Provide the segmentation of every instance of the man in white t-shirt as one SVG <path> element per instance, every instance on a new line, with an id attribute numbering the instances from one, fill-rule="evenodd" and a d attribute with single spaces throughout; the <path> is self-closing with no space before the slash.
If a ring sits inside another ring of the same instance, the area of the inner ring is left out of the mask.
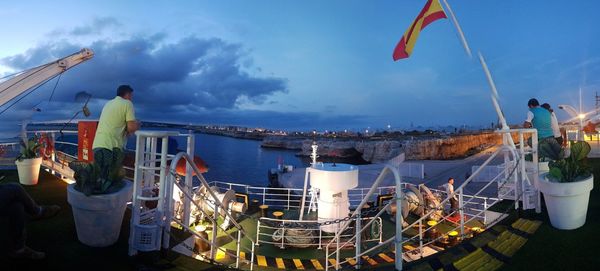
<path id="1" fill-rule="evenodd" d="M 450 176 L 447 183 L 442 186 L 445 188 L 447 197 L 448 197 L 451 205 L 451 209 L 450 212 L 451 214 L 458 210 L 458 201 L 454 192 L 454 188 L 453 183 L 454 185 L 454 179 L 451 177 Z"/>
<path id="2" fill-rule="evenodd" d="M 560 145 L 562 145 L 563 141 L 562 135 L 560 131 L 560 128 L 558 123 L 557 118 L 553 110 L 549 104 L 545 103 L 541 105 L 541 107 L 547 110 L 551 113 L 551 123 L 553 134 L 554 137 L 559 144 Z"/>

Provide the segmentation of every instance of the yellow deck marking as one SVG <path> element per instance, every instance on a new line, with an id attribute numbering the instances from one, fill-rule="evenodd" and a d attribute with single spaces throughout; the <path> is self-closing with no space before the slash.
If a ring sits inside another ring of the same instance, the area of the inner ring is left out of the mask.
<path id="1" fill-rule="evenodd" d="M 362 258 L 368 262 L 371 266 L 374 266 L 378 264 L 378 262 L 371 258 L 365 255 L 363 255 Z"/>
<path id="2" fill-rule="evenodd" d="M 311 259 L 311 263 L 312 263 L 316 270 L 324 270 L 323 266 L 321 265 L 319 261 L 315 259 Z"/>
<path id="3" fill-rule="evenodd" d="M 332 265 L 334 268 L 336 265 L 336 260 L 334 259 L 329 259 L 329 261 Z"/>
<path id="4" fill-rule="evenodd" d="M 260 255 L 257 255 L 257 257 L 258 265 L 261 266 L 268 267 L 267 262 L 265 257 Z"/>
<path id="5" fill-rule="evenodd" d="M 411 250 L 413 250 L 417 248 L 410 245 L 404 245 L 403 248 L 410 251 Z"/>
<path id="6" fill-rule="evenodd" d="M 245 253 L 246 252 L 240 251 L 239 257 L 244 260 L 246 260 Z"/>
<path id="7" fill-rule="evenodd" d="M 225 251 L 221 250 L 221 248 L 219 248 L 216 253 L 215 260 L 221 260 L 225 259 L 226 255 Z"/>
<path id="8" fill-rule="evenodd" d="M 346 258 L 347 262 L 351 265 L 353 266 L 356 265 L 356 260 L 353 258 Z"/>
<path id="9" fill-rule="evenodd" d="M 384 260 L 389 263 L 394 262 L 394 259 L 390 258 L 390 257 L 383 253 L 379 253 L 378 256 L 380 257 Z"/>
<path id="10" fill-rule="evenodd" d="M 285 264 L 282 258 L 277 258 L 275 259 L 276 261 L 277 267 L 280 269 L 286 269 Z"/>
<path id="11" fill-rule="evenodd" d="M 301 261 L 302 260 L 297 259 L 293 259 L 293 261 L 296 267 L 296 269 L 300 270 L 304 270 L 304 267 Z"/>

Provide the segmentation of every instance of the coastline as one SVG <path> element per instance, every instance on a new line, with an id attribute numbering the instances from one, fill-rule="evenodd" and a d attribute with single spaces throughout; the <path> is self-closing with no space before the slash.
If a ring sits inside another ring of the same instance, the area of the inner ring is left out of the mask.
<path id="1" fill-rule="evenodd" d="M 259 128 L 250 128 L 234 126 L 199 125 L 179 124 L 152 122 L 142 122 L 142 128 L 160 128 L 190 130 L 194 132 L 257 141 L 261 141 L 260 148 L 291 150 L 298 151 L 297 156 L 306 157 L 310 155 L 312 142 L 315 141 L 319 147 L 318 154 L 321 158 L 344 159 L 360 159 L 368 163 L 379 163 L 387 161 L 404 152 L 407 160 L 448 160 L 461 159 L 478 153 L 493 145 L 501 143 L 501 135 L 490 131 L 483 131 L 471 133 L 445 134 L 429 130 L 421 132 L 413 131 L 404 133 L 384 131 L 370 135 L 365 135 L 350 132 L 337 134 L 333 132 L 323 134 L 296 132 L 290 133 Z M 56 123 L 33 123 L 29 125 L 37 128 L 75 130 L 78 123 Z"/>

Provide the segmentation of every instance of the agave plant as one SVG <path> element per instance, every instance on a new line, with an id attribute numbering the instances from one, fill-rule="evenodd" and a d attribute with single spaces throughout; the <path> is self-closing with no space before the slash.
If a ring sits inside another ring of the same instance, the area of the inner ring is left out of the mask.
<path id="1" fill-rule="evenodd" d="M 38 140 L 37 136 L 33 136 L 33 137 L 27 140 L 23 139 L 20 143 L 21 149 L 20 154 L 17 156 L 16 160 L 21 161 L 25 159 L 32 159 L 37 158 L 39 157 L 38 152 L 41 145 Z"/>
<path id="2" fill-rule="evenodd" d="M 75 189 L 83 193 L 87 196 L 95 194 L 108 194 L 119 190 L 124 184 L 122 180 L 124 176 L 122 167 L 122 163 L 124 155 L 121 149 L 115 148 L 113 150 L 112 161 L 94 161 L 94 163 L 90 163 L 85 161 L 74 161 L 69 163 L 69 167 L 75 172 L 74 177 L 76 182 Z M 107 173 L 103 174 L 101 170 L 101 163 L 107 163 L 109 166 Z"/>
<path id="3" fill-rule="evenodd" d="M 571 142 L 571 143 L 570 153 L 569 157 L 564 157 L 564 151 L 560 145 L 549 142 L 540 145 L 540 155 L 550 158 L 552 161 L 549 162 L 549 174 L 550 179 L 560 182 L 575 182 L 588 177 L 591 175 L 591 168 L 587 165 L 587 161 L 586 159 L 591 149 L 590 145 L 586 141 Z"/>

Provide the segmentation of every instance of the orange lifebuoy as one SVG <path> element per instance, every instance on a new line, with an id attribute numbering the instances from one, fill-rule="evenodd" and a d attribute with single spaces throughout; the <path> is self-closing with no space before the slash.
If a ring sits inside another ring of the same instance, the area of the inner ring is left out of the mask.
<path id="1" fill-rule="evenodd" d="M 200 173 L 204 173 L 208 172 L 208 167 L 206 163 L 200 157 L 196 156 L 194 156 L 194 162 L 200 171 Z M 185 159 L 180 159 L 177 164 L 176 167 L 176 171 L 178 175 L 185 176 L 186 174 L 186 163 Z M 192 176 L 194 176 L 197 174 L 194 172 L 192 172 Z"/>

